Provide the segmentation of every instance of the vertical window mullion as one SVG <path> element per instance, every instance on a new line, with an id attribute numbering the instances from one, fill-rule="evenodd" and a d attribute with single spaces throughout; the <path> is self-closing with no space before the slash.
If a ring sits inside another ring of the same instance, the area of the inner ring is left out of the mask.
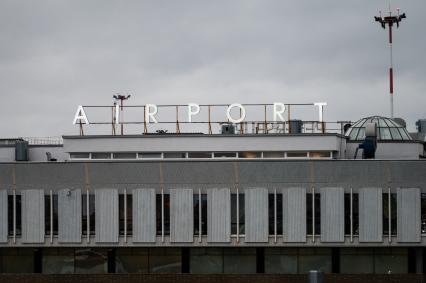
<path id="1" fill-rule="evenodd" d="M 124 189 L 124 213 L 123 211 L 124 215 L 124 242 L 127 243 L 127 191 L 128 190 Z"/>
<path id="2" fill-rule="evenodd" d="M 53 219 L 53 193 L 51 189 L 50 192 L 50 205 L 49 203 L 50 207 L 50 243 L 53 243 L 53 224 L 54 226 Z"/>
<path id="3" fill-rule="evenodd" d="M 277 241 L 277 192 L 275 187 L 274 192 L 274 243 L 278 242 Z"/>
<path id="4" fill-rule="evenodd" d="M 312 241 L 314 244 L 315 240 L 315 190 L 313 186 L 312 188 Z"/>
<path id="5" fill-rule="evenodd" d="M 201 189 L 199 189 L 198 195 L 199 195 L 198 199 L 199 207 L 199 224 L 198 222 L 199 230 L 199 241 L 201 244 L 202 238 L 202 204 L 201 193 Z"/>
<path id="6" fill-rule="evenodd" d="M 90 217 L 89 196 L 89 191 L 87 188 L 86 193 L 86 215 L 87 215 L 86 219 L 87 239 L 87 243 L 90 243 Z"/>
<path id="7" fill-rule="evenodd" d="M 392 213 L 391 206 L 391 190 L 392 189 L 388 188 L 388 238 L 389 244 L 392 241 L 391 236 L 391 230 L 392 232 L 391 226 L 391 222 L 392 216 L 391 211 Z"/>
<path id="8" fill-rule="evenodd" d="M 236 230 L 237 244 L 239 241 L 239 228 L 240 230 L 239 223 L 239 189 L 237 185 L 236 192 L 237 192 L 236 197 L 236 206 L 237 222 L 237 232 Z"/>
<path id="9" fill-rule="evenodd" d="M 13 242 L 15 245 L 16 241 L 16 210 L 16 206 L 17 208 L 16 201 L 16 191 L 14 188 L 13 193 Z"/>
<path id="10" fill-rule="evenodd" d="M 161 192 L 161 237 L 163 243 L 164 241 L 164 191 L 162 187 Z"/>
<path id="11" fill-rule="evenodd" d="M 353 240 L 353 188 L 350 188 L 350 241 L 352 244 Z"/>

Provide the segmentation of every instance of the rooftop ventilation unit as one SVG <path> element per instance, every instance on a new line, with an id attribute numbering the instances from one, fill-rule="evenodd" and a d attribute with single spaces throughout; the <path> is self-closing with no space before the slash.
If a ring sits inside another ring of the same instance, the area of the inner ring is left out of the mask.
<path id="1" fill-rule="evenodd" d="M 222 124 L 221 127 L 221 134 L 226 135 L 231 134 L 235 134 L 235 127 L 234 125 L 230 123 L 225 123 L 227 124 Z"/>
<path id="2" fill-rule="evenodd" d="M 354 160 L 355 159 L 357 158 L 358 151 L 359 149 L 363 149 L 363 153 L 362 158 L 365 159 L 373 159 L 375 158 L 375 154 L 377 147 L 377 124 L 373 122 L 374 123 L 366 123 L 365 130 L 365 138 L 363 142 L 359 145 L 355 152 Z"/>
<path id="3" fill-rule="evenodd" d="M 29 161 L 28 154 L 28 142 L 26 141 L 17 140 L 15 144 L 15 161 Z"/>
<path id="4" fill-rule="evenodd" d="M 418 133 L 421 133 L 426 134 L 426 119 L 418 119 L 420 120 L 416 121 L 416 125 Z"/>
<path id="5" fill-rule="evenodd" d="M 302 120 L 294 119 L 289 121 L 289 133 L 292 134 L 301 134 L 302 132 L 302 128 L 303 122 Z"/>

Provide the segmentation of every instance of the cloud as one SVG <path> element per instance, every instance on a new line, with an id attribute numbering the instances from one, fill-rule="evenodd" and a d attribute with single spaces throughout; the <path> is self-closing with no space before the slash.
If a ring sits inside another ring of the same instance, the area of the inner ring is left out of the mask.
<path id="1" fill-rule="evenodd" d="M 277 101 L 295 103 L 327 101 L 326 120 L 355 120 L 371 114 L 388 115 L 387 72 L 389 55 L 387 47 L 387 34 L 373 19 L 380 9 L 386 12 L 386 1 L 297 1 L 270 0 L 198 1 L 57 1 L 30 2 L 6 0 L 0 2 L 0 84 L 2 137 L 29 136 L 45 136 L 78 133 L 71 123 L 77 104 L 111 104 L 113 93 L 132 93 L 131 104 L 162 103 L 271 103 Z M 406 119 L 412 130 L 416 119 L 426 117 L 425 75 L 426 71 L 426 39 L 422 34 L 426 26 L 422 13 L 426 7 L 426 2 L 418 0 L 401 3 L 408 17 L 396 32 L 394 46 L 396 115 Z"/>

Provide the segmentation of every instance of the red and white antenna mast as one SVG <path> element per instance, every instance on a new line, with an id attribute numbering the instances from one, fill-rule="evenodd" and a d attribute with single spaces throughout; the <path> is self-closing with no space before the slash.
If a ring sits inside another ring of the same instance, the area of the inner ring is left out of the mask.
<path id="1" fill-rule="evenodd" d="M 395 23 L 398 28 L 401 21 L 406 17 L 405 13 L 400 15 L 399 11 L 401 10 L 397 7 L 397 13 L 395 16 L 392 12 L 390 2 L 389 4 L 389 15 L 382 18 L 381 12 L 379 12 L 379 17 L 375 17 L 375 21 L 380 23 L 384 30 L 388 24 L 389 36 L 390 61 L 389 72 L 389 81 L 390 103 L 390 114 L 391 118 L 394 118 L 393 92 L 393 86 L 394 82 L 393 75 L 393 59 L 392 42 L 393 44 L 392 35 L 392 28 Z"/>

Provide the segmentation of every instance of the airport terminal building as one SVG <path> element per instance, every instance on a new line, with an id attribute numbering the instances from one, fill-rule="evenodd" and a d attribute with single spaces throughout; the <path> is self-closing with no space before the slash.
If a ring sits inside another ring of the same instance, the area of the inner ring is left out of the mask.
<path id="1" fill-rule="evenodd" d="M 401 121 L 375 116 L 362 119 L 337 131 L 327 131 L 323 123 L 313 128 L 302 122 L 285 126 L 282 132 L 245 132 L 231 124 L 224 126 L 219 133 L 174 134 L 162 132 L 136 135 L 91 135 L 63 136 L 60 140 L 0 139 L 0 273 L 86 274 L 127 273 L 250 274 L 305 274 L 310 270 L 339 274 L 402 274 L 426 272 L 426 162 L 425 144 L 426 120 L 419 120 L 418 133 L 409 133 Z M 366 141 L 371 131 L 371 125 L 375 125 L 376 147 L 373 158 L 368 156 Z"/>

